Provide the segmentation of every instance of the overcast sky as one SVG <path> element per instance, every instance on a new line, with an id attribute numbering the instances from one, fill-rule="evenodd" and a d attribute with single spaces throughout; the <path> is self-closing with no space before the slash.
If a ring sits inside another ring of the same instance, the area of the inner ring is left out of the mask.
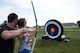
<path id="1" fill-rule="evenodd" d="M 80 0 L 33 0 L 34 5 L 37 17 L 38 21 L 38 25 L 44 25 L 47 21 L 51 19 L 55 19 L 61 22 L 61 23 L 70 22 L 75 22 L 76 23 L 79 19 L 80 21 Z M 18 14 L 19 18 L 24 18 L 22 17 L 26 18 L 26 19 L 28 23 L 27 25 L 30 26 L 34 26 L 35 24 L 35 19 L 33 11 L 31 4 L 31 0 L 0 0 L 0 23 L 1 23 L 5 20 L 7 19 L 8 14 L 13 12 L 14 13 Z"/>

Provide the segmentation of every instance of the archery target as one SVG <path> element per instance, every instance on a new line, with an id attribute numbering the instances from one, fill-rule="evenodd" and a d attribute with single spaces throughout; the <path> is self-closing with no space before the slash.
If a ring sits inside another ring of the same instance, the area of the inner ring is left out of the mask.
<path id="1" fill-rule="evenodd" d="M 61 23 L 59 21 L 55 20 L 49 20 L 45 25 L 45 32 L 49 38 L 53 39 L 57 39 L 58 38 L 62 35 L 63 31 L 63 27 Z"/>

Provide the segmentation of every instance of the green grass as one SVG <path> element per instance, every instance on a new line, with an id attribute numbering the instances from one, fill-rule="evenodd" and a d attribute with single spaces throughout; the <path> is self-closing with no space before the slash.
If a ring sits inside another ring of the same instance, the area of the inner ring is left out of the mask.
<path id="1" fill-rule="evenodd" d="M 70 38 L 70 42 L 66 43 L 68 42 L 59 41 L 55 40 L 50 41 L 52 40 L 42 40 L 42 36 L 46 34 L 45 33 L 44 30 L 40 29 L 38 31 L 37 41 L 34 49 L 34 53 L 80 53 L 80 31 L 76 31 L 77 30 L 80 30 L 80 28 L 66 28 L 65 27 L 64 32 L 63 34 Z M 15 49 L 14 53 L 17 53 L 19 44 L 19 40 L 16 39 L 16 42 Z M 75 30 L 75 31 L 65 31 L 67 30 Z"/>

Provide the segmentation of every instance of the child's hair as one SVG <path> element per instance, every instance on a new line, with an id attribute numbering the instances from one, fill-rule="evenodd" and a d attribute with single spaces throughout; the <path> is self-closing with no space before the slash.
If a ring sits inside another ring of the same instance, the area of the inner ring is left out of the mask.
<path id="1" fill-rule="evenodd" d="M 20 18 L 18 21 L 18 25 L 20 28 L 20 26 L 24 27 L 25 25 L 24 26 L 25 20 L 25 18 Z"/>

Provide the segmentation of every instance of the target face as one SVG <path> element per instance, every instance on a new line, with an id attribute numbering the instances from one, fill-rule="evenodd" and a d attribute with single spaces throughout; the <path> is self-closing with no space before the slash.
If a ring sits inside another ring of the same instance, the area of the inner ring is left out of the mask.
<path id="1" fill-rule="evenodd" d="M 59 21 L 55 20 L 49 20 L 45 25 L 45 32 L 48 36 L 49 38 L 54 39 L 59 38 L 62 34 L 63 33 L 63 29 L 62 25 Z"/>

